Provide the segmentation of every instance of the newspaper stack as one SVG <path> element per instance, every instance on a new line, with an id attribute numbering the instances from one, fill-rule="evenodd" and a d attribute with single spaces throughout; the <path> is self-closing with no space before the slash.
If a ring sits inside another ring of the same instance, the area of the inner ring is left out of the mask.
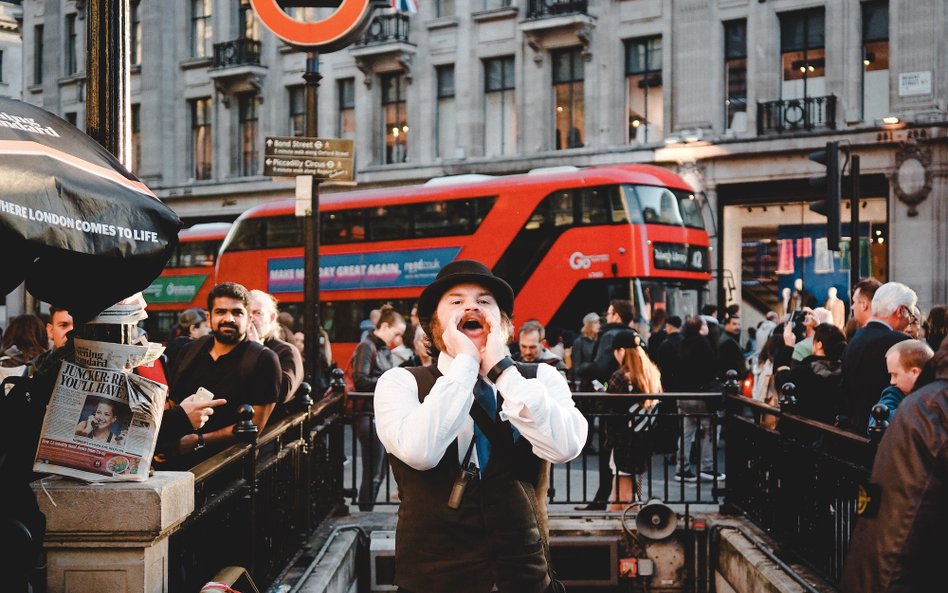
<path id="1" fill-rule="evenodd" d="M 74 339 L 75 355 L 72 362 L 63 362 L 47 408 L 33 469 L 37 472 L 57 474 L 93 482 L 126 481 L 144 481 L 148 476 L 167 393 L 167 386 L 134 374 L 133 368 L 154 363 L 165 349 L 160 344 L 150 343 L 142 336 L 135 344 L 122 344 L 80 339 Z M 146 317 L 144 300 L 139 293 L 102 312 L 92 323 L 131 326 Z"/>

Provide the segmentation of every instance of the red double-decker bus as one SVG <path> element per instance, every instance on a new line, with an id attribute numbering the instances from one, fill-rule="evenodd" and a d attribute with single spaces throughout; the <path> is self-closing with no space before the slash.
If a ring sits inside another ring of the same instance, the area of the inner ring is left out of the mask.
<path id="1" fill-rule="evenodd" d="M 515 323 L 534 318 L 548 326 L 578 331 L 584 314 L 605 311 L 611 298 L 631 298 L 644 318 L 656 307 L 681 315 L 697 313 L 710 279 L 708 241 L 699 200 L 681 177 L 653 165 L 625 165 L 587 168 L 558 167 L 509 176 L 465 175 L 434 179 L 422 185 L 321 195 L 320 251 L 321 319 L 330 336 L 336 361 L 345 361 L 360 336 L 359 324 L 373 308 L 388 302 L 407 315 L 424 286 L 430 283 L 444 264 L 459 258 L 480 260 L 511 284 L 516 294 Z M 250 209 L 237 219 L 222 247 L 217 264 L 217 281 L 233 281 L 274 294 L 299 320 L 303 301 L 303 219 L 295 216 L 293 200 L 283 200 Z"/>
<path id="2" fill-rule="evenodd" d="M 216 262 L 219 249 L 230 228 L 232 223 L 204 223 L 180 230 L 178 245 L 162 273 L 143 293 L 147 304 L 148 318 L 142 323 L 152 341 L 165 341 L 178 321 L 179 313 L 194 306 L 205 310 L 207 294 L 214 283 Z"/>

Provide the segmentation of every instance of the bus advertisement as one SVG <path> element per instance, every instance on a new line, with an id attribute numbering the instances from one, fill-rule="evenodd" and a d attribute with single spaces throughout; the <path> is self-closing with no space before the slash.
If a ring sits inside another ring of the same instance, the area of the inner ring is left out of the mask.
<path id="1" fill-rule="evenodd" d="M 515 325 L 534 318 L 550 328 L 578 331 L 587 312 L 605 312 L 611 298 L 632 299 L 641 318 L 648 318 L 657 307 L 681 316 L 698 313 L 710 280 L 709 243 L 699 200 L 683 179 L 668 170 L 644 164 L 586 168 L 560 167 L 507 176 L 464 175 L 434 179 L 422 185 L 327 194 L 320 197 L 320 320 L 330 337 L 337 362 L 343 367 L 360 336 L 359 326 L 372 309 L 388 302 L 407 315 L 421 291 L 445 264 L 458 258 L 479 260 L 511 284 L 516 294 Z M 217 263 L 217 281 L 232 281 L 273 293 L 298 322 L 302 319 L 304 219 L 294 216 L 294 200 L 280 200 L 254 207 L 238 217 L 223 243 Z"/>

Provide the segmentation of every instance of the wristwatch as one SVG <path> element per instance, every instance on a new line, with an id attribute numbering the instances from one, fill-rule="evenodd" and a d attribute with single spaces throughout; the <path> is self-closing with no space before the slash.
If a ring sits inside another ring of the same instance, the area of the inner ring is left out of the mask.
<path id="1" fill-rule="evenodd" d="M 508 368 L 515 364 L 511 357 L 507 356 L 502 359 L 488 371 L 487 377 L 492 383 L 496 383 L 502 373 Z"/>
<path id="2" fill-rule="evenodd" d="M 202 433 L 197 433 L 198 440 L 196 445 L 193 450 L 193 451 L 197 451 L 201 449 L 206 445 L 204 437 Z"/>

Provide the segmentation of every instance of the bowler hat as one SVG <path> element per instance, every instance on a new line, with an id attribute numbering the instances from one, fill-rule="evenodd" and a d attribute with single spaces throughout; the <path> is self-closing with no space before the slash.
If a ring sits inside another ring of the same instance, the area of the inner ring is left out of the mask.
<path id="1" fill-rule="evenodd" d="M 512 316 L 514 300 L 513 290 L 507 282 L 496 276 L 482 263 L 472 260 L 456 260 L 445 265 L 438 273 L 435 280 L 422 291 L 418 303 L 418 315 L 420 319 L 426 320 L 431 319 L 443 294 L 450 288 L 459 284 L 472 283 L 485 287 L 491 292 L 497 301 L 499 308 L 509 316 Z"/>

